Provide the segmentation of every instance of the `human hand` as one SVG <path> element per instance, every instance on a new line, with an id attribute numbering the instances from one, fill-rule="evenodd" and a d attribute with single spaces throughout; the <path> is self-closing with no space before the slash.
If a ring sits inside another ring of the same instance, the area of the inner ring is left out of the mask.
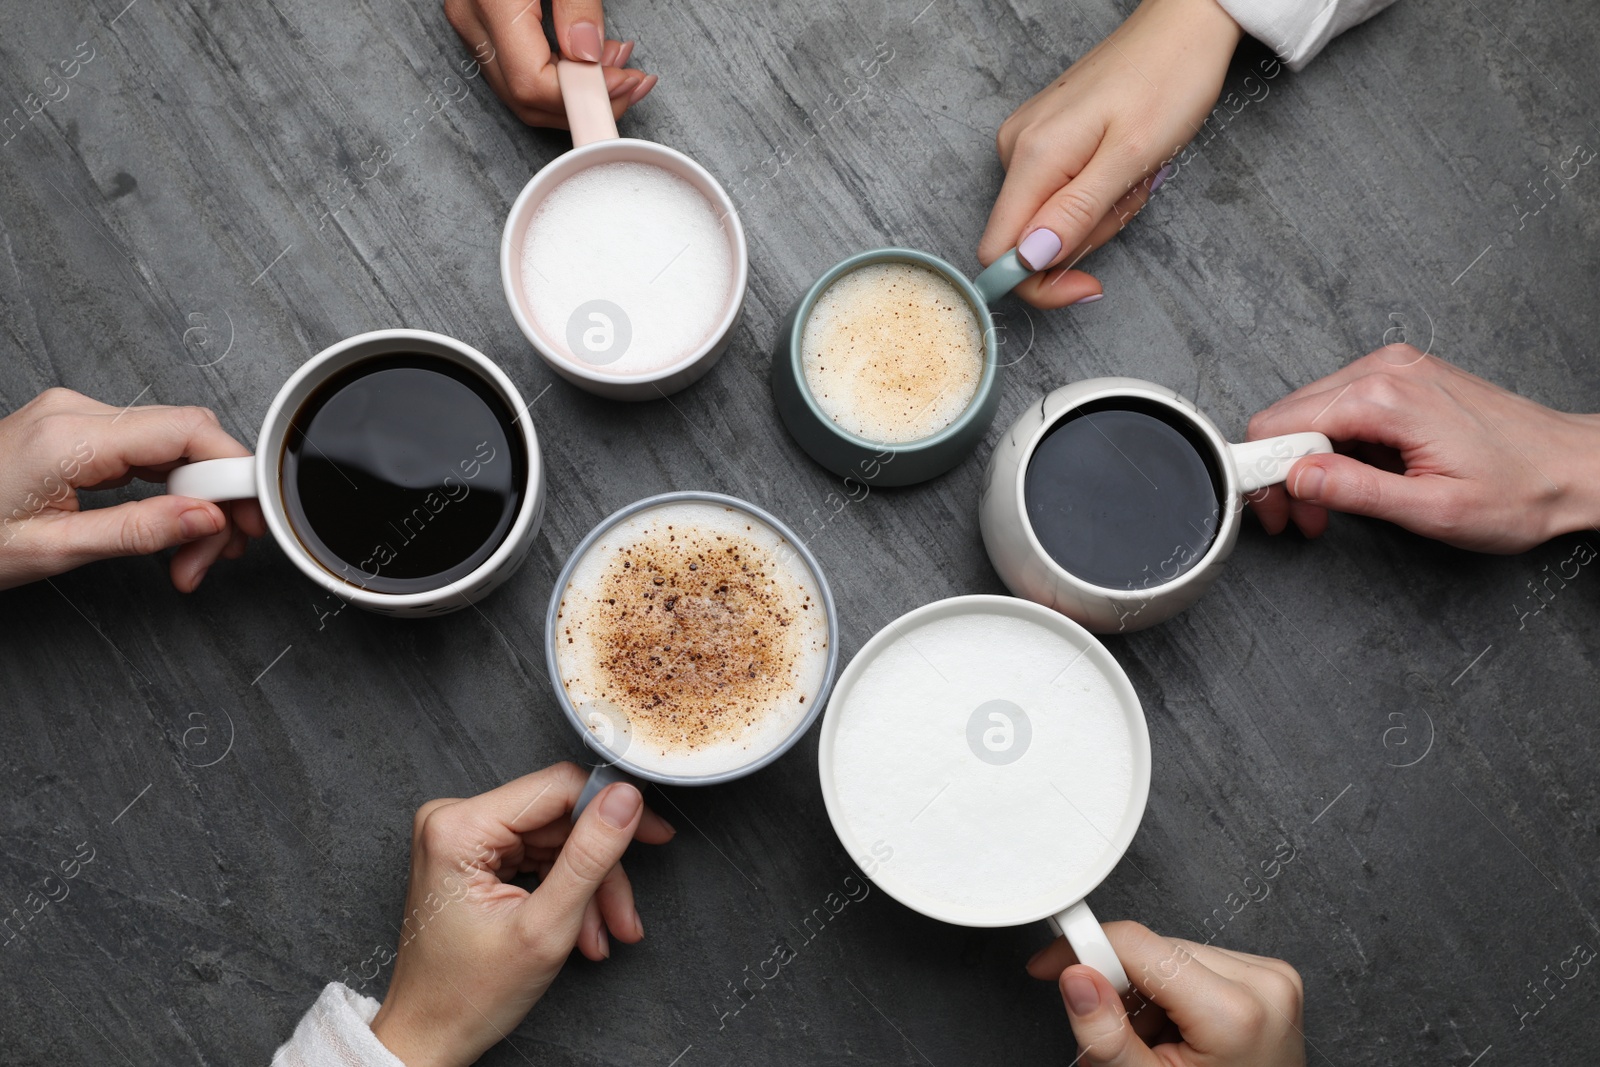
<path id="1" fill-rule="evenodd" d="M 1029 961 L 1027 971 L 1036 978 L 1057 981 L 1081 1052 L 1078 1063 L 1085 1067 L 1301 1067 L 1305 1064 L 1302 1024 L 1303 990 L 1299 974 L 1284 961 L 1161 936 L 1134 922 L 1114 922 L 1103 926 L 1135 989 L 1123 1001 L 1100 973 L 1079 963 L 1065 939 L 1059 938 Z"/>
<path id="2" fill-rule="evenodd" d="M 1007 174 L 978 248 L 978 259 L 987 266 L 1014 246 L 1035 275 L 1017 287 L 1016 293 L 1035 307 L 1052 308 L 1098 299 L 1102 287 L 1092 275 L 1071 268 L 1090 251 L 1108 241 L 1146 203 L 1166 174 L 1157 170 L 1193 137 L 1216 101 L 1242 30 L 1215 0 L 1144 0 L 1118 29 L 1001 123 L 996 145 Z"/>
<path id="3" fill-rule="evenodd" d="M 660 845 L 675 835 L 672 827 L 644 806 L 638 788 L 616 782 L 596 795 L 575 824 L 570 817 L 587 775 L 572 763 L 560 763 L 468 800 L 437 799 L 422 806 L 414 819 L 411 870 L 402 939 L 388 993 L 371 1026 L 376 1037 L 409 1067 L 455 1067 L 471 1063 L 515 1028 L 552 983 L 574 946 L 594 962 L 609 958 L 609 935 L 628 944 L 644 936 L 631 886 L 619 863 L 632 839 Z M 542 881 L 531 893 L 509 880 L 536 872 Z"/>
<path id="4" fill-rule="evenodd" d="M 534 127 L 568 128 L 555 63 L 542 23 L 542 4 L 536 0 L 444 0 L 446 18 L 471 51 L 490 86 L 521 120 Z M 561 56 L 575 60 L 601 63 L 614 117 L 620 118 L 627 108 L 643 99 L 658 81 L 656 76 L 625 68 L 635 43 L 603 40 L 604 24 L 601 0 L 552 0 L 556 36 Z"/>
<path id="5" fill-rule="evenodd" d="M 212 411 L 197 407 L 146 406 L 117 409 L 61 387 L 46 391 L 0 421 L 0 590 L 59 574 L 89 562 L 119 556 L 144 555 L 179 546 L 170 563 L 171 580 L 178 590 L 192 593 L 219 556 L 234 560 L 243 554 L 249 538 L 266 535 L 264 516 L 255 500 L 217 504 L 167 494 L 85 511 L 76 492 L 120 487 L 135 479 L 162 483 L 168 471 L 183 462 L 250 455 L 248 450 L 223 430 Z"/>
<path id="6" fill-rule="evenodd" d="M 1291 518 L 1307 537 L 1318 537 L 1327 527 L 1329 509 L 1383 519 L 1460 548 L 1493 553 L 1518 553 L 1563 533 L 1591 527 L 1600 519 L 1600 416 L 1568 414 L 1548 409 L 1407 345 L 1390 345 L 1288 395 L 1250 419 L 1248 440 L 1301 430 L 1320 430 L 1334 440 L 1337 453 L 1305 457 L 1292 467 L 1284 484 L 1266 491 L 1251 503 L 1269 533 L 1281 532 Z"/>

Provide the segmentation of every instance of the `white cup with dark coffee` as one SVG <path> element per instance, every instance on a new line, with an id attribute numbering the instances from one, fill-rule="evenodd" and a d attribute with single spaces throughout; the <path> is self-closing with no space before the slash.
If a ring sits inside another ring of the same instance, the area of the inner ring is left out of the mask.
<path id="1" fill-rule="evenodd" d="M 1130 632 L 1160 623 L 1192 605 L 1215 580 L 1236 543 L 1246 495 L 1283 481 L 1297 458 L 1333 450 L 1325 434 L 1304 432 L 1245 443 L 1230 443 L 1193 402 L 1167 388 L 1136 378 L 1087 379 L 1058 389 L 1025 409 L 990 457 L 980 503 L 980 527 L 989 558 L 1006 586 L 1018 596 L 1051 607 L 1098 633 Z"/>
<path id="2" fill-rule="evenodd" d="M 779 519 L 745 501 L 709 492 L 673 492 L 641 500 L 607 517 L 577 545 L 554 585 L 546 621 L 546 664 L 562 711 L 601 761 L 580 798 L 578 810 L 607 783 L 628 778 L 670 785 L 710 785 L 743 777 L 775 761 L 806 732 L 827 699 L 838 661 L 837 621 L 830 589 L 814 556 Z"/>
<path id="3" fill-rule="evenodd" d="M 167 477 L 170 494 L 214 501 L 259 498 L 270 532 L 296 567 L 325 590 L 369 610 L 403 618 L 455 612 L 486 595 L 509 577 L 526 557 L 542 520 L 545 487 L 537 438 L 516 385 L 494 362 L 461 341 L 426 331 L 395 329 L 362 334 L 335 344 L 304 363 L 279 390 L 263 422 L 253 456 L 203 461 L 175 468 Z"/>

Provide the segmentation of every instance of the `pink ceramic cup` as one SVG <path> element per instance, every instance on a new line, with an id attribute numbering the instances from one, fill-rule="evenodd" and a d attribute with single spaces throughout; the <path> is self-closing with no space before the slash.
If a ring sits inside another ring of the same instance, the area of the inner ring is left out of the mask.
<path id="1" fill-rule="evenodd" d="M 600 65 L 560 60 L 557 67 L 575 148 L 547 165 L 525 186 L 513 205 L 503 231 L 500 254 L 503 289 L 516 323 L 535 349 L 553 370 L 574 384 L 597 395 L 620 400 L 650 400 L 678 391 L 704 375 L 725 351 L 742 310 L 748 277 L 748 254 L 742 225 L 733 203 L 719 181 L 685 154 L 653 142 L 618 136 Z M 699 345 L 662 368 L 631 375 L 609 373 L 601 362 L 575 358 L 561 339 L 550 337 L 530 313 L 524 297 L 522 252 L 528 228 L 538 208 L 559 184 L 586 168 L 617 161 L 655 165 L 686 180 L 708 200 L 721 222 L 733 266 L 733 279 L 726 304 L 715 326 Z"/>

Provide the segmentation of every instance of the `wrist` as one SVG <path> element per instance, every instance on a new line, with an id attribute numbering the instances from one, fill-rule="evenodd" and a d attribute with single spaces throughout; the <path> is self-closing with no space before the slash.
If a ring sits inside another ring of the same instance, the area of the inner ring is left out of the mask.
<path id="1" fill-rule="evenodd" d="M 477 1057 L 462 1059 L 463 1043 L 451 1043 L 442 1029 L 418 1022 L 414 1016 L 394 1007 L 395 998 L 387 997 L 372 1020 L 369 1026 L 377 1040 L 407 1067 L 468 1067 Z"/>
<path id="2" fill-rule="evenodd" d="M 1563 451 L 1565 459 L 1557 476 L 1558 496 L 1551 510 L 1549 537 L 1585 530 L 1600 531 L 1600 414 L 1587 415 L 1568 415 L 1571 434 Z"/>
<path id="3" fill-rule="evenodd" d="M 1217 0 L 1143 0 L 1138 10 L 1158 16 L 1176 31 L 1181 31 L 1188 41 L 1210 48 L 1225 49 L 1230 56 L 1244 37 L 1243 29 Z"/>

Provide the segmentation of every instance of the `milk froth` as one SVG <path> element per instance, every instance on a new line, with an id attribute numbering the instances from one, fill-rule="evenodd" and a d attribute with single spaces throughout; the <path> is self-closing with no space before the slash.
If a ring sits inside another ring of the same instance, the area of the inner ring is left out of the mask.
<path id="1" fill-rule="evenodd" d="M 851 852 L 893 854 L 873 875 L 893 893 L 939 905 L 991 914 L 1062 908 L 1061 891 L 1103 860 L 1129 809 L 1135 773 L 1134 743 L 1113 685 L 1077 645 L 1046 625 L 1004 613 L 978 612 L 896 628 L 897 639 L 879 651 L 849 688 L 832 697 L 832 774 L 839 811 L 854 838 Z M 1015 761 L 998 765 L 975 756 L 967 733 L 974 710 L 1005 700 L 1024 710 L 1029 722 L 1027 748 Z"/>
<path id="2" fill-rule="evenodd" d="M 710 340 L 733 299 L 734 259 L 728 234 L 712 203 L 686 179 L 661 167 L 639 162 L 610 162 L 587 167 L 561 182 L 544 198 L 529 222 L 521 254 L 524 307 L 543 335 L 560 352 L 598 372 L 623 376 L 662 370 L 684 358 Z M 600 318 L 590 318 L 599 302 L 621 309 L 625 325 L 610 308 L 599 308 Z M 621 357 L 610 358 L 617 338 L 627 337 Z M 568 340 L 575 335 L 586 340 L 576 352 Z M 575 315 L 583 320 L 575 334 L 568 330 Z"/>
<path id="3" fill-rule="evenodd" d="M 948 277 L 922 265 L 905 262 L 874 263 L 851 270 L 830 284 L 816 299 L 802 333 L 802 360 L 806 383 L 821 411 L 845 431 L 874 442 L 898 445 L 932 436 L 956 420 L 973 399 L 984 370 L 985 352 L 981 327 L 966 296 Z"/>

